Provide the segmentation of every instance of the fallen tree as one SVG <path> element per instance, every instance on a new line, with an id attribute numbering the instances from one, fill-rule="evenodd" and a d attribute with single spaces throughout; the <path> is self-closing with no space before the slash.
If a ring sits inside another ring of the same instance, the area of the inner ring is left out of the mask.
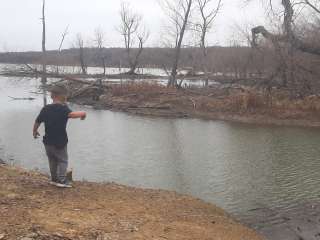
<path id="1" fill-rule="evenodd" d="M 297 5 L 301 5 L 308 7 L 309 11 L 318 10 L 310 1 L 306 0 L 298 2 L 294 2 L 291 0 L 282 0 L 281 5 L 284 9 L 283 13 L 282 28 L 281 33 L 274 33 L 269 31 L 263 26 L 257 26 L 252 29 L 252 47 L 257 49 L 264 45 L 259 43 L 259 37 L 260 35 L 271 43 L 273 49 L 268 48 L 263 52 L 269 51 L 273 51 L 274 58 L 276 65 L 273 71 L 269 73 L 268 81 L 265 81 L 265 85 L 270 92 L 273 87 L 290 89 L 293 97 L 303 97 L 307 95 L 318 93 L 320 89 L 317 79 L 318 79 L 320 74 L 317 70 L 317 65 L 316 63 L 320 61 L 320 44 L 309 36 L 314 35 L 314 30 L 308 28 L 310 24 L 305 22 L 302 24 L 306 30 L 305 33 L 298 28 L 297 15 L 295 12 Z M 319 37 L 319 32 L 315 34 Z M 271 0 L 269 4 L 273 4 Z M 299 31 L 304 33 L 299 33 Z"/>
<path id="2" fill-rule="evenodd" d="M 282 5 L 284 9 L 283 28 L 283 33 L 279 34 L 275 34 L 269 31 L 263 26 L 257 26 L 252 29 L 252 42 L 253 46 L 258 46 L 257 37 L 261 34 L 265 38 L 269 40 L 274 44 L 285 43 L 290 44 L 294 48 L 303 52 L 318 55 L 320 56 L 320 47 L 310 43 L 297 35 L 293 29 L 294 21 L 294 11 L 293 4 L 292 0 L 282 0 Z M 305 4 L 310 7 L 316 11 L 320 14 L 320 9 L 316 8 L 316 6 L 312 4 L 307 0 L 299 3 L 301 4 Z"/>

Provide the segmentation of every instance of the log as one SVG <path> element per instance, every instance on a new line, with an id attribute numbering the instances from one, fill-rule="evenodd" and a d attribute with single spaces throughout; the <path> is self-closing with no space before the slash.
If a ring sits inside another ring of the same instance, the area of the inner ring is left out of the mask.
<path id="1" fill-rule="evenodd" d="M 27 100 L 31 101 L 37 99 L 32 97 L 22 98 L 9 96 L 7 96 L 13 100 Z"/>

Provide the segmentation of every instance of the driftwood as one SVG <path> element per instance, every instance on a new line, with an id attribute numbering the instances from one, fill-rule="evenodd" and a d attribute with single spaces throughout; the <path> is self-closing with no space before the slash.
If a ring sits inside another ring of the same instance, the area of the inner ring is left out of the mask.
<path id="1" fill-rule="evenodd" d="M 74 98 L 79 96 L 88 91 L 93 90 L 100 94 L 102 93 L 102 90 L 100 88 L 93 86 L 86 86 L 88 87 L 84 87 L 80 89 L 74 93 L 70 96 L 68 97 L 70 98 Z"/>
<path id="2" fill-rule="evenodd" d="M 23 98 L 17 97 L 7 96 L 13 100 L 27 100 L 31 101 L 37 99 L 32 97 Z"/>

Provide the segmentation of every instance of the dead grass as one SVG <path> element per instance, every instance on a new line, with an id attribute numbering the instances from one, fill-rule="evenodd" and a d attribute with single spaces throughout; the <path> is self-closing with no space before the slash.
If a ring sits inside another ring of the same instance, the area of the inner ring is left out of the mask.
<path id="1" fill-rule="evenodd" d="M 111 90 L 113 96 L 123 96 L 133 94 L 154 95 L 169 93 L 176 93 L 177 91 L 176 89 L 172 88 L 168 88 L 164 86 L 154 83 L 146 82 L 142 81 L 144 82 L 138 82 L 126 83 L 112 86 Z"/>

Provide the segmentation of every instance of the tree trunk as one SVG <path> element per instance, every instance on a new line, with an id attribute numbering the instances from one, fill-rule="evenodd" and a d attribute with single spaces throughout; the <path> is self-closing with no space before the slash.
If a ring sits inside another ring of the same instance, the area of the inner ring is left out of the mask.
<path id="1" fill-rule="evenodd" d="M 106 66 L 105 59 L 103 56 L 102 60 L 103 64 L 103 76 L 107 75 L 106 74 Z"/>
<path id="2" fill-rule="evenodd" d="M 47 105 L 47 96 L 46 92 L 45 87 L 47 83 L 47 75 L 46 56 L 46 30 L 45 11 L 45 0 L 43 0 L 42 15 L 42 54 L 42 75 L 41 80 L 43 87 L 43 102 L 44 106 Z"/>
<path id="3" fill-rule="evenodd" d="M 143 39 L 139 39 L 139 48 L 138 53 L 137 53 L 133 62 L 130 61 L 130 69 L 128 73 L 131 74 L 135 74 L 136 69 L 138 65 L 140 56 L 142 54 L 143 50 Z"/>
<path id="4" fill-rule="evenodd" d="M 87 73 L 86 65 L 84 61 L 84 54 L 83 49 L 81 46 L 79 50 L 80 52 L 80 62 L 82 73 L 82 74 L 86 75 Z"/>
<path id="5" fill-rule="evenodd" d="M 168 82 L 168 87 L 177 87 L 177 80 L 176 80 L 178 65 L 180 57 L 181 52 L 181 48 L 185 32 L 187 26 L 190 13 L 192 4 L 192 0 L 189 0 L 186 12 L 184 18 L 183 24 L 181 30 L 179 34 L 179 38 L 178 42 L 176 46 L 175 52 L 175 56 L 174 60 L 171 74 L 170 78 Z"/>

